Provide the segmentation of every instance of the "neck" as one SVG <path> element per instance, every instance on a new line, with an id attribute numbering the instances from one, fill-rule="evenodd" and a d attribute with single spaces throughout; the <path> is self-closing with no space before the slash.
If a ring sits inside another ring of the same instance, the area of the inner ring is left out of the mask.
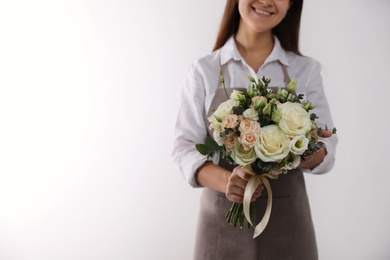
<path id="1" fill-rule="evenodd" d="M 241 54 L 247 55 L 258 54 L 269 55 L 271 52 L 273 48 L 274 44 L 273 37 L 271 32 L 261 33 L 253 33 L 251 34 L 238 30 L 235 39 L 238 48 Z"/>
<path id="2" fill-rule="evenodd" d="M 274 44 L 273 37 L 271 31 L 261 33 L 255 32 L 249 32 L 244 29 L 240 28 L 239 29 L 235 37 L 236 46 L 241 55 L 249 66 L 257 73 L 258 70 L 272 51 Z"/>

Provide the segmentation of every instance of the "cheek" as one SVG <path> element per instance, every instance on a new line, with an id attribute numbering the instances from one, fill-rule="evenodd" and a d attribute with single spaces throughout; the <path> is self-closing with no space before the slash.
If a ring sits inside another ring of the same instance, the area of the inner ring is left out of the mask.
<path id="1" fill-rule="evenodd" d="M 252 10 L 249 2 L 245 0 L 240 0 L 238 4 L 238 9 L 240 16 L 240 22 L 246 21 L 244 22 L 247 22 L 245 23 L 250 22 L 250 14 Z"/>
<path id="2" fill-rule="evenodd" d="M 286 0 L 276 0 L 275 3 L 277 6 L 277 8 L 280 13 L 283 17 L 283 19 L 286 15 L 289 9 L 290 5 L 290 1 Z"/>

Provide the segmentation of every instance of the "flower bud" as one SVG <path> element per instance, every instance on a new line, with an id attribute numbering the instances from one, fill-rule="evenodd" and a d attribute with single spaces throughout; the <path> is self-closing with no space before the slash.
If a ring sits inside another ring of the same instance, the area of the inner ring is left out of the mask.
<path id="1" fill-rule="evenodd" d="M 224 78 L 223 75 L 220 75 L 220 81 L 223 85 L 225 81 L 224 82 Z"/>
<path id="2" fill-rule="evenodd" d="M 281 91 L 281 97 L 285 99 L 287 99 L 289 94 L 289 92 L 284 89 L 282 90 Z"/>
<path id="3" fill-rule="evenodd" d="M 278 123 L 280 120 L 282 116 L 281 111 L 279 109 L 275 109 L 272 114 L 271 118 L 273 122 Z"/>
<path id="4" fill-rule="evenodd" d="M 247 93 L 250 98 L 252 98 L 254 95 L 253 86 L 249 84 L 247 88 Z"/>
<path id="5" fill-rule="evenodd" d="M 296 88 L 297 80 L 296 78 L 292 78 L 291 82 L 287 85 L 287 91 L 290 93 L 294 92 Z"/>
<path id="6" fill-rule="evenodd" d="M 314 106 L 310 101 L 306 101 L 302 102 L 302 104 L 303 108 L 307 111 L 311 110 L 315 108 L 315 104 Z"/>
<path id="7" fill-rule="evenodd" d="M 256 80 L 251 76 L 249 75 L 247 76 L 250 81 L 254 83 L 256 83 Z"/>
<path id="8" fill-rule="evenodd" d="M 282 94 L 281 87 L 278 87 L 277 92 L 276 90 L 276 94 L 280 96 Z"/>
<path id="9" fill-rule="evenodd" d="M 266 105 L 263 109 L 262 111 L 264 115 L 265 114 L 270 115 L 271 112 L 272 102 L 270 102 L 267 104 Z"/>
<path id="10" fill-rule="evenodd" d="M 263 96 L 256 96 L 252 98 L 252 104 L 253 108 L 257 111 L 260 109 L 262 109 L 266 106 L 267 102 L 267 98 Z"/>
<path id="11" fill-rule="evenodd" d="M 230 96 L 231 99 L 236 101 L 243 102 L 245 101 L 245 96 L 243 92 L 237 90 L 233 90 L 233 91 Z"/>

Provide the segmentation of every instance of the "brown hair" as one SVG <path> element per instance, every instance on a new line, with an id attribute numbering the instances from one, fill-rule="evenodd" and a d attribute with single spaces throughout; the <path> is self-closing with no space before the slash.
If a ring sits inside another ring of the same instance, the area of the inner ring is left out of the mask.
<path id="1" fill-rule="evenodd" d="M 300 27 L 301 15 L 303 4 L 303 0 L 291 0 L 291 5 L 285 17 L 277 26 L 272 29 L 272 33 L 278 38 L 283 48 L 288 51 L 291 51 L 301 56 L 299 49 L 299 35 Z M 224 12 L 215 44 L 213 48 L 213 52 L 214 51 L 222 47 L 231 36 L 237 33 L 240 21 L 240 16 L 238 8 L 237 0 L 227 0 Z"/>

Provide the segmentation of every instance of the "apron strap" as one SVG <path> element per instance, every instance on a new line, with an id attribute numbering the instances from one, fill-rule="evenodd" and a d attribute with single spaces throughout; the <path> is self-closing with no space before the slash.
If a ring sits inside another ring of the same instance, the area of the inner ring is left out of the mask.
<path id="1" fill-rule="evenodd" d="M 217 89 L 222 89 L 224 88 L 222 82 L 220 81 L 220 77 L 225 77 L 224 76 L 224 69 L 225 65 L 221 65 L 220 68 L 220 76 L 218 79 L 219 81 Z"/>
<path id="2" fill-rule="evenodd" d="M 280 66 L 281 65 L 284 76 L 284 79 L 286 86 L 291 82 L 291 79 L 287 71 L 287 67 L 279 61 Z"/>

